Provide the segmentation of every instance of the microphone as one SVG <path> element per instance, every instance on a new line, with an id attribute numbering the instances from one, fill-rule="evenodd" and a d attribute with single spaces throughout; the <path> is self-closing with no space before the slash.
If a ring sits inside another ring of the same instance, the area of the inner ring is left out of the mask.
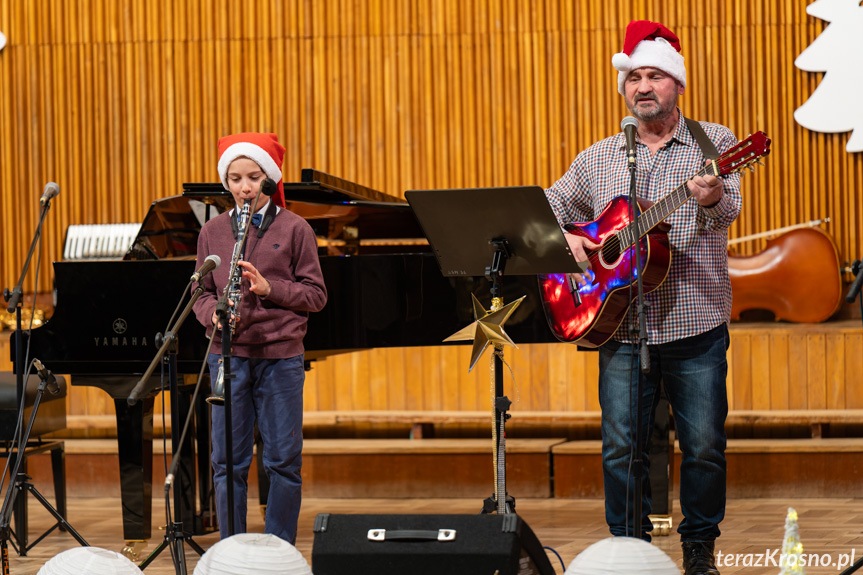
<path id="1" fill-rule="evenodd" d="M 263 180 L 260 187 L 260 191 L 264 196 L 270 197 L 274 195 L 277 190 L 277 185 L 275 181 L 268 177 Z"/>
<path id="2" fill-rule="evenodd" d="M 53 395 L 57 395 L 60 391 L 59 386 L 53 373 L 44 366 L 41 361 L 34 357 L 33 363 L 37 370 L 39 377 L 46 382 L 46 389 Z"/>
<path id="3" fill-rule="evenodd" d="M 190 278 L 190 282 L 199 282 L 208 274 L 220 266 L 221 260 L 218 255 L 212 254 L 207 257 L 201 266 Z"/>
<path id="4" fill-rule="evenodd" d="M 42 195 L 39 202 L 43 205 L 47 204 L 48 202 L 59 194 L 59 187 L 57 183 L 53 182 L 48 182 L 45 187 Z"/>
<path id="5" fill-rule="evenodd" d="M 639 125 L 637 119 L 631 116 L 626 116 L 621 122 L 620 126 L 625 135 L 626 140 L 627 160 L 630 168 L 634 169 L 636 161 L 636 153 L 635 134 Z"/>

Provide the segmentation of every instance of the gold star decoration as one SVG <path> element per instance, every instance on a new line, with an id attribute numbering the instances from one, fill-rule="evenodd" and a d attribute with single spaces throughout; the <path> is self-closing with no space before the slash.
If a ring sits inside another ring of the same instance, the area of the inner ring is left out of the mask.
<path id="1" fill-rule="evenodd" d="M 494 311 L 485 309 L 475 296 L 471 293 L 473 302 L 475 322 L 446 338 L 443 342 L 470 340 L 474 341 L 469 371 L 473 369 L 479 358 L 490 344 L 501 345 L 508 345 L 517 348 L 517 346 L 502 328 L 504 324 L 526 296 L 520 298 Z"/>

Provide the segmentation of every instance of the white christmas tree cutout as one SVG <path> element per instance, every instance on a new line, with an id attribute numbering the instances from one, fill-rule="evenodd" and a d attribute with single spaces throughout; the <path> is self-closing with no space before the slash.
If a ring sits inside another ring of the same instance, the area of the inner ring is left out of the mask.
<path id="1" fill-rule="evenodd" d="M 860 94 L 863 90 L 863 2 L 859 0 L 816 0 L 805 9 L 809 15 L 830 22 L 823 32 L 796 58 L 795 65 L 802 70 L 812 72 L 825 72 L 824 77 L 809 99 L 795 111 L 794 118 L 801 125 L 810 130 L 831 133 L 853 131 L 845 149 L 849 152 L 863 152 L 863 107 L 860 102 Z"/>

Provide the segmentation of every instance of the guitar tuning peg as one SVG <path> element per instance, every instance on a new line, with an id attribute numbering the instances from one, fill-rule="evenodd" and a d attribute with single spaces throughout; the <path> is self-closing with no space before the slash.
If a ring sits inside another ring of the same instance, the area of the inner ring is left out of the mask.
<path id="1" fill-rule="evenodd" d="M 751 164 L 747 166 L 751 172 L 755 172 L 755 168 Z"/>
<path id="2" fill-rule="evenodd" d="M 756 162 L 760 165 L 764 166 L 765 164 L 759 159 L 760 160 L 756 160 Z"/>

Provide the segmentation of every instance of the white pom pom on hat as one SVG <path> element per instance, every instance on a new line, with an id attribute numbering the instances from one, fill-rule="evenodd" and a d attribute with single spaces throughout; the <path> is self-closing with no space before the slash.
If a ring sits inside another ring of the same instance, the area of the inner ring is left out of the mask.
<path id="1" fill-rule="evenodd" d="M 618 78 L 618 92 L 624 96 L 624 84 L 629 72 L 642 67 L 653 67 L 664 71 L 677 80 L 682 86 L 686 87 L 686 71 L 683 57 L 680 53 L 680 45 L 679 38 L 665 26 L 659 23 L 643 20 L 630 22 L 626 30 L 623 51 L 612 56 L 612 65 L 619 71 Z"/>

